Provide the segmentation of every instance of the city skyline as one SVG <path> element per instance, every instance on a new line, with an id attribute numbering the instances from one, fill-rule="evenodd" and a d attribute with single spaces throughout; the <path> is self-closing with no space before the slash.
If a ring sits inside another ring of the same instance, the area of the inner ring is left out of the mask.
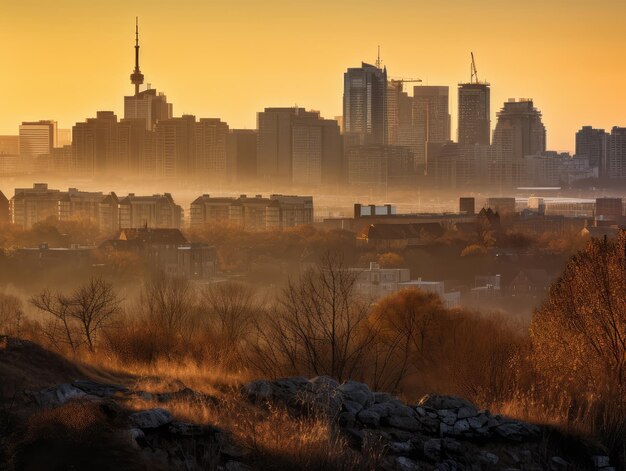
<path id="1" fill-rule="evenodd" d="M 127 79 L 135 58 L 128 52 L 134 43 L 134 16 L 140 17 L 144 87 L 149 84 L 166 93 L 174 104 L 176 117 L 184 113 L 221 118 L 234 128 L 255 128 L 256 113 L 268 106 L 300 106 L 321 111 L 323 118 L 341 116 L 342 75 L 346 67 L 357 65 L 361 60 L 374 62 L 378 43 L 390 76 L 419 76 L 425 85 L 442 85 L 454 90 L 458 82 L 469 81 L 469 51 L 475 51 L 480 78 L 492 83 L 492 126 L 499 106 L 510 97 L 531 97 L 544 114 L 549 149 L 574 151 L 574 132 L 584 125 L 607 129 L 622 124 L 626 98 L 614 93 L 622 75 L 619 63 L 599 60 L 626 43 L 611 26 L 617 15 L 603 13 L 604 27 L 599 29 L 592 20 L 596 12 L 583 11 L 579 2 L 527 3 L 525 7 L 480 9 L 480 22 L 466 2 L 449 2 L 436 6 L 423 6 L 418 24 L 424 27 L 417 33 L 405 27 L 407 14 L 388 18 L 394 9 L 387 7 L 381 12 L 379 33 L 356 32 L 352 23 L 359 18 L 373 18 L 376 7 L 370 2 L 346 2 L 335 6 L 322 2 L 320 11 L 306 16 L 301 6 L 267 1 L 264 8 L 242 0 L 234 6 L 217 3 L 209 7 L 194 7 L 194 17 L 187 15 L 192 3 L 184 1 L 165 23 L 163 6 L 136 2 L 118 7 L 114 15 L 67 0 L 57 3 L 51 16 L 44 14 L 48 7 L 40 4 L 29 17 L 24 11 L 38 2 L 5 7 L 0 38 L 5 45 L 16 41 L 26 46 L 45 37 L 49 49 L 29 47 L 30 53 L 20 55 L 6 47 L 0 49 L 0 62 L 9 65 L 13 73 L 0 76 L 5 113 L 0 116 L 0 134 L 15 134 L 20 121 L 56 119 L 60 128 L 67 128 L 104 108 L 122 116 L 122 95 L 132 93 Z M 432 28 L 423 18 L 442 18 L 458 29 L 428 46 L 416 48 Z M 284 40 L 294 28 L 312 27 L 323 11 L 327 16 L 328 35 L 309 34 L 296 42 Z M 458 23 L 463 15 L 478 26 L 489 26 L 483 34 L 473 32 L 471 40 L 453 41 L 472 29 Z M 269 33 L 252 46 L 242 43 L 243 32 L 249 37 L 264 28 Z M 452 138 L 456 136 L 457 96 L 451 92 Z M 509 49 L 516 42 L 528 49 L 522 64 Z M 563 41 L 571 40 L 585 23 L 585 35 L 564 51 Z M 341 35 L 355 36 L 348 47 L 330 47 L 329 40 L 342 44 Z M 594 85 L 595 94 L 578 94 L 582 81 Z M 535 7 L 542 12 L 531 24 L 523 20 Z M 603 1 L 600 5 L 612 6 L 612 12 L 626 7 L 615 2 Z M 207 40 L 206 56 L 197 52 L 197 44 Z M 417 12 L 416 7 L 395 1 L 409 12 Z M 555 44 L 536 44 L 558 35 Z M 559 48 L 560 55 L 550 55 L 551 48 Z M 279 7 L 284 14 L 271 16 Z M 597 60 L 589 67 L 590 54 Z M 282 36 L 272 31 L 281 26 Z M 280 60 L 290 53 L 294 59 Z M 99 34 L 84 35 L 86 30 Z M 532 36 L 538 30 L 543 36 Z"/>

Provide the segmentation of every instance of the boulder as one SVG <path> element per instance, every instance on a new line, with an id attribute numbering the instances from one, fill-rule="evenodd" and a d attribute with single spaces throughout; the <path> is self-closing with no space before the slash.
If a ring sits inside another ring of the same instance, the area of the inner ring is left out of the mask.
<path id="1" fill-rule="evenodd" d="M 244 385 L 243 389 L 249 400 L 253 402 L 261 402 L 268 401 L 272 398 L 273 394 L 272 390 L 272 386 L 270 382 L 265 380 L 257 380 Z"/>
<path id="2" fill-rule="evenodd" d="M 421 431 L 422 429 L 420 422 L 414 417 L 410 417 L 391 415 L 386 421 L 389 426 L 398 429 L 412 432 Z"/>
<path id="3" fill-rule="evenodd" d="M 483 450 L 479 451 L 478 456 L 479 461 L 485 464 L 492 465 L 496 465 L 499 461 L 499 457 L 493 453 L 492 453 L 488 451 Z"/>
<path id="4" fill-rule="evenodd" d="M 366 409 L 359 412 L 356 417 L 359 422 L 366 427 L 371 428 L 378 428 L 380 424 L 380 420 L 381 418 L 379 414 L 369 409 Z"/>
<path id="5" fill-rule="evenodd" d="M 353 381 L 346 381 L 337 388 L 337 391 L 343 396 L 344 400 L 350 400 L 364 406 L 370 405 L 374 403 L 374 396 L 366 384 Z"/>
<path id="6" fill-rule="evenodd" d="M 418 405 L 425 408 L 429 408 L 437 410 L 448 409 L 459 409 L 462 407 L 468 407 L 477 410 L 475 406 L 467 400 L 453 396 L 437 395 L 425 395 L 420 401 Z"/>
<path id="7" fill-rule="evenodd" d="M 143 430 L 156 428 L 172 423 L 172 416 L 166 409 L 156 408 L 137 412 L 130 415 L 129 418 L 130 423 L 135 427 Z"/>
<path id="8" fill-rule="evenodd" d="M 124 387 L 116 385 L 99 383 L 88 380 L 77 380 L 72 382 L 72 386 L 81 390 L 86 394 L 105 398 L 111 397 L 119 393 L 128 393 L 128 389 Z"/>
<path id="9" fill-rule="evenodd" d="M 442 439 L 428 439 L 424 444 L 423 450 L 425 457 L 432 461 L 439 461 L 440 459 L 442 448 Z"/>
<path id="10" fill-rule="evenodd" d="M 419 469 L 418 464 L 414 461 L 406 457 L 398 456 L 395 461 L 395 469 L 399 471 L 416 471 Z"/>
<path id="11" fill-rule="evenodd" d="M 80 398 L 87 395 L 84 391 L 68 383 L 64 383 L 47 389 L 42 391 L 36 392 L 31 394 L 36 403 L 41 407 L 48 408 L 52 408 L 60 406 L 73 399 Z"/>

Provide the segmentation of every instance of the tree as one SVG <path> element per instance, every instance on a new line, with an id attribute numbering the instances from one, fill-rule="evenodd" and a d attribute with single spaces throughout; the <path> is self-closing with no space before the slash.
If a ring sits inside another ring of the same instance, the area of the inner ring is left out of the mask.
<path id="1" fill-rule="evenodd" d="M 339 380 L 363 376 L 366 355 L 375 335 L 375 329 L 367 329 L 368 315 L 368 306 L 356 292 L 357 273 L 344 267 L 342 257 L 328 252 L 315 267 L 307 270 L 294 280 L 290 280 L 280 297 L 276 310 L 256 323 L 256 335 L 255 354 L 252 360 L 264 373 L 275 376 L 292 374 L 313 375 L 329 375 Z"/>
<path id="2" fill-rule="evenodd" d="M 534 314 L 530 328 L 535 364 L 544 381 L 578 396 L 582 392 L 599 396 L 617 397 L 626 393 L 626 233 L 622 232 L 617 241 L 591 239 L 585 248 L 571 259 L 562 277 L 551 287 L 548 299 Z"/>
<path id="3" fill-rule="evenodd" d="M 87 283 L 79 287 L 69 296 L 59 292 L 53 293 L 47 289 L 32 297 L 30 301 L 32 305 L 50 317 L 42 326 L 43 333 L 55 347 L 67 346 L 75 353 L 84 343 L 91 352 L 95 352 L 96 348 L 97 336 L 102 329 L 110 325 L 113 316 L 119 312 L 121 303 L 111 284 L 100 278 L 93 278 Z"/>
<path id="4" fill-rule="evenodd" d="M 229 349 L 237 350 L 242 340 L 247 337 L 251 330 L 255 319 L 261 310 L 261 305 L 254 289 L 246 284 L 233 282 L 211 284 L 202 292 L 202 300 L 210 319 L 210 324 L 218 339 L 220 350 L 225 351 Z"/>

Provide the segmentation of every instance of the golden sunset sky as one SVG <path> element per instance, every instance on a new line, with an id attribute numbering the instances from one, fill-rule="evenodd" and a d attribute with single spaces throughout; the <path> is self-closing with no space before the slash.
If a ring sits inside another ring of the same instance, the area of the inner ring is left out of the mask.
<path id="1" fill-rule="evenodd" d="M 165 92 L 174 106 L 174 113 L 223 118 L 232 127 L 255 128 L 256 112 L 270 106 L 299 106 L 319 110 L 328 119 L 341 114 L 344 69 L 375 60 L 377 44 L 381 46 L 383 60 L 391 76 L 423 78 L 425 84 L 450 86 L 453 132 L 456 136 L 456 83 L 469 79 L 470 50 L 476 55 L 479 77 L 492 83 L 492 128 L 495 124 L 495 113 L 508 97 L 532 97 L 544 116 L 550 150 L 574 150 L 574 132 L 584 124 L 607 128 L 616 125 L 626 126 L 626 33 L 624 29 L 626 1 L 618 0 L 431 1 L 399 0 L 176 0 L 41 1 L 27 0 L 0 0 L 0 134 L 16 134 L 22 120 L 55 119 L 62 128 L 96 115 L 96 110 L 112 110 L 122 117 L 123 95 L 133 93 L 129 78 L 133 65 L 134 25 L 136 15 L 140 18 L 141 70 L 152 87 Z"/>

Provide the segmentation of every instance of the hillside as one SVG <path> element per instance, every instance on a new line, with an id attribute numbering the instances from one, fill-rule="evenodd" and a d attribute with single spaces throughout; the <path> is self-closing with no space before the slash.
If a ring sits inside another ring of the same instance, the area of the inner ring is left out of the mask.
<path id="1" fill-rule="evenodd" d="M 412 406 L 384 392 L 373 392 L 364 384 L 348 380 L 341 384 L 328 377 L 307 378 L 297 377 L 271 381 L 259 380 L 237 386 L 207 385 L 212 394 L 190 389 L 174 378 L 141 377 L 79 365 L 29 342 L 3 336 L 0 348 L 0 423 L 1 429 L 0 454 L 1 469 L 89 469 L 96 470 L 119 469 L 247 470 L 251 469 L 434 470 L 612 470 L 603 448 L 545 426 L 525 423 L 481 410 L 461 398 L 431 395 Z"/>

